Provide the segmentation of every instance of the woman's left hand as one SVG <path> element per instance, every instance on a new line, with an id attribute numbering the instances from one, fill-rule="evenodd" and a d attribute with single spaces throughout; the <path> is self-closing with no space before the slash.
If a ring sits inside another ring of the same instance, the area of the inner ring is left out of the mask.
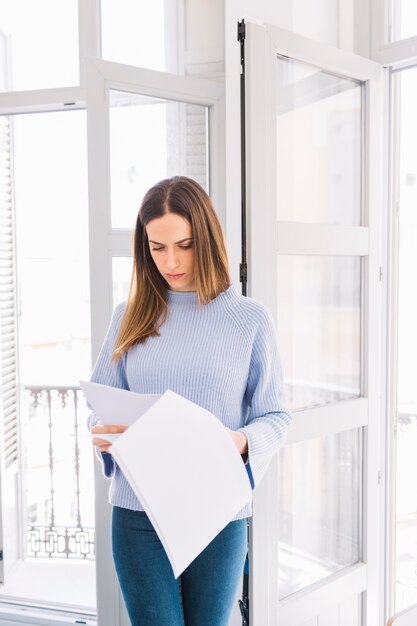
<path id="1" fill-rule="evenodd" d="M 226 427 L 226 429 L 233 440 L 238 450 L 241 455 L 247 453 L 248 449 L 247 439 L 243 432 L 237 431 L 232 430 Z"/>

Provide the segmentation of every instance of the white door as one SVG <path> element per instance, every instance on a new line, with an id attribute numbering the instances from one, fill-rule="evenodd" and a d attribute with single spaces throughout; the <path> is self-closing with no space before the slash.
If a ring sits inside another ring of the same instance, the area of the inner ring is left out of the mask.
<path id="1" fill-rule="evenodd" d="M 220 207 L 223 203 L 221 159 L 210 162 L 210 153 L 221 154 L 223 86 L 217 82 L 159 72 L 154 72 L 101 60 L 90 59 L 87 68 L 87 105 L 90 229 L 90 258 L 93 362 L 97 357 L 113 310 L 117 303 L 126 299 L 132 270 L 133 232 L 140 202 L 145 192 L 157 181 L 175 175 L 189 175 L 205 187 Z M 97 556 L 97 619 L 100 626 L 128 625 L 129 621 L 122 602 L 113 568 L 110 544 L 110 506 L 107 504 L 109 483 L 101 477 L 101 470 L 96 463 L 96 534 Z"/>
<path id="2" fill-rule="evenodd" d="M 343 626 L 376 626 L 379 622 L 379 605 L 383 564 L 380 559 L 380 445 L 381 415 L 379 378 L 380 314 L 380 148 L 383 71 L 378 64 L 274 27 L 246 24 L 246 117 L 249 230 L 249 295 L 266 302 L 276 319 L 288 401 L 294 413 L 294 425 L 285 448 L 277 456 L 255 498 L 251 547 L 251 626 Z"/>

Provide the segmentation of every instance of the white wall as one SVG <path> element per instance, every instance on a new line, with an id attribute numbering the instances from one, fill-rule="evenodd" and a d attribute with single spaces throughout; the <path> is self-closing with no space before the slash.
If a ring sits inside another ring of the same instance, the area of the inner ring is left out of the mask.
<path id="1" fill-rule="evenodd" d="M 208 3 L 203 0 L 181 0 L 184 12 L 183 21 L 184 26 L 183 39 L 179 44 L 183 46 L 185 71 L 189 74 L 197 74 L 202 77 L 207 76 L 223 79 L 224 75 L 224 59 L 225 55 L 224 48 L 224 0 L 212 0 Z"/>

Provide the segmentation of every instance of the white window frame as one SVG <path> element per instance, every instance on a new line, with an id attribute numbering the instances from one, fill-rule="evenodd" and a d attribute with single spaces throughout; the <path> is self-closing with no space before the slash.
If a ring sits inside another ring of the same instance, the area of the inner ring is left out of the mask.
<path id="1" fill-rule="evenodd" d="M 100 0 L 78 0 L 79 40 L 79 85 L 59 88 L 0 93 L 0 115 L 8 115 L 85 109 L 87 114 L 87 139 L 89 180 L 90 268 L 91 275 L 92 367 L 97 357 L 112 313 L 112 258 L 116 256 L 131 256 L 133 229 L 111 229 L 109 174 L 110 170 L 108 108 L 109 90 L 113 88 L 209 107 L 210 185 L 211 196 L 218 207 L 225 207 L 224 82 L 133 67 L 101 59 L 100 28 Z M 108 482 L 102 478 L 101 470 L 96 463 L 96 540 L 97 620 L 100 626 L 116 626 L 120 624 L 129 624 L 115 577 L 110 548 L 108 490 Z M 20 598 L 16 589 L 14 619 L 21 624 L 28 615 L 24 594 Z M 175 6 L 169 2 L 170 15 L 175 14 L 180 36 L 183 31 L 181 25 L 184 15 L 184 0 L 175 0 Z M 41 611 L 31 618 L 38 624 L 50 624 L 52 619 Z M 5 605 L 2 610 L 0 594 L 0 621 L 13 619 Z M 179 47 L 174 42 L 177 63 L 181 62 Z M 16 566 L 21 569 L 25 565 L 22 559 Z M 58 575 L 58 584 L 63 584 L 63 577 Z M 61 571 L 64 564 L 58 562 Z M 224 210 L 221 216 L 225 219 Z"/>
<path id="2" fill-rule="evenodd" d="M 400 211 L 399 198 L 400 174 L 399 165 L 400 113 L 397 98 L 399 94 L 395 89 L 394 70 L 404 71 L 415 68 L 417 61 L 417 56 L 409 61 L 393 64 L 391 68 L 390 103 L 391 107 L 389 145 L 389 160 L 388 173 L 389 189 L 388 238 L 386 256 L 389 270 L 387 281 L 387 316 L 385 322 L 387 345 L 386 367 L 383 373 L 386 387 L 387 439 L 386 455 L 387 460 L 386 495 L 386 541 L 387 547 L 386 570 L 386 617 L 393 615 L 395 607 L 396 585 L 396 494 L 397 472 L 397 439 L 396 435 L 398 419 L 398 398 L 397 394 L 398 380 L 398 317 L 399 295 Z"/>
<path id="3" fill-rule="evenodd" d="M 30 113 L 45 113 L 59 111 L 85 109 L 85 91 L 82 71 L 84 64 L 83 52 L 86 43 L 89 39 L 89 25 L 93 6 L 98 5 L 94 0 L 85 1 L 78 0 L 79 47 L 80 85 L 58 88 L 9 92 L 0 93 L 0 115 L 9 116 Z M 24 471 L 22 455 L 20 455 L 19 468 L 16 477 L 19 493 L 19 509 L 16 513 L 19 521 L 18 559 L 11 564 L 10 575 L 5 575 L 5 585 L 0 587 L 0 621 L 5 620 L 8 624 L 13 617 L 20 623 L 28 619 L 28 613 L 27 602 L 33 606 L 34 602 L 30 597 L 30 590 L 33 586 L 34 577 L 43 578 L 48 575 L 48 563 L 25 561 L 26 546 L 24 542 L 25 536 L 26 524 L 24 520 L 25 510 L 23 499 L 23 477 Z M 57 569 L 54 578 L 51 582 L 64 588 L 67 583 L 68 573 L 64 571 L 62 562 L 56 562 Z M 42 611 L 38 611 L 34 623 L 49 624 L 50 621 Z M 74 616 L 81 617 L 83 612 L 74 607 L 71 620 Z M 55 611 L 54 603 L 51 599 L 51 611 Z M 92 567 L 92 564 L 82 563 L 82 566 Z M 54 595 L 52 584 L 50 591 L 52 599 Z M 97 41 L 96 37 L 91 37 L 93 44 Z M 15 607 L 10 610 L 10 602 Z"/>
<path id="4" fill-rule="evenodd" d="M 384 297 L 383 344 L 385 348 L 381 376 L 382 383 L 386 390 L 384 395 L 386 420 L 385 447 L 386 474 L 384 484 L 385 502 L 384 543 L 386 547 L 385 570 L 385 619 L 393 614 L 395 599 L 395 572 L 396 550 L 395 545 L 396 523 L 396 437 L 397 403 L 398 297 L 398 257 L 399 253 L 398 158 L 399 129 L 395 109 L 393 83 L 391 79 L 384 96 L 388 111 L 388 131 L 384 137 L 384 184 L 383 193 L 386 198 L 386 209 L 384 213 L 384 232 L 388 233 L 387 241 L 383 251 L 384 259 L 384 268 L 383 283 Z M 417 65 L 417 36 L 390 42 L 392 27 L 392 3 L 397 0 L 371 0 L 371 53 L 374 60 L 381 63 L 393 72 L 397 70 L 407 70 Z"/>
<path id="5" fill-rule="evenodd" d="M 318 254 L 328 237 L 337 237 L 338 249 L 331 245 L 324 254 L 366 255 L 364 278 L 367 282 L 363 304 L 365 317 L 374 321 L 363 340 L 363 397 L 344 403 L 295 414 L 295 425 L 288 438 L 289 443 L 335 432 L 335 422 L 337 431 L 364 426 L 366 431 L 365 444 L 367 462 L 364 471 L 364 483 L 367 488 L 363 533 L 364 562 L 355 564 L 279 602 L 277 581 L 278 505 L 277 465 L 275 460 L 255 495 L 252 531 L 250 608 L 252 626 L 275 626 L 282 624 L 306 622 L 352 595 L 367 592 L 365 615 L 368 624 L 379 624 L 382 616 L 381 601 L 384 581 L 381 554 L 383 542 L 379 529 L 383 519 L 382 500 L 380 496 L 382 443 L 379 371 L 369 363 L 375 364 L 380 343 L 379 318 L 381 295 L 380 270 L 380 220 L 382 213 L 381 174 L 382 170 L 381 147 L 383 112 L 381 107 L 384 81 L 382 67 L 376 63 L 269 25 L 260 26 L 249 23 L 246 27 L 247 108 L 248 200 L 250 211 L 250 262 L 249 276 L 250 295 L 266 303 L 274 314 L 277 300 L 276 285 L 271 275 L 268 282 L 256 278 L 265 274 L 265 268 L 275 268 L 275 254 L 287 251 Z M 365 152 L 368 169 L 365 210 L 365 226 L 357 228 L 279 223 L 279 233 L 267 220 L 259 217 L 265 214 L 265 207 L 275 207 L 275 81 L 276 53 L 314 65 L 334 74 L 366 81 L 369 102 L 365 114 Z"/>
<path id="6" fill-rule="evenodd" d="M 113 308 L 112 287 L 112 258 L 122 256 L 129 257 L 132 253 L 133 229 L 119 229 L 111 227 L 110 200 L 109 90 L 114 89 L 210 107 L 209 139 L 210 153 L 217 156 L 210 161 L 210 183 L 211 195 L 216 205 L 223 206 L 224 189 L 222 159 L 221 137 L 224 136 L 223 117 L 224 87 L 219 82 L 152 71 L 90 58 L 87 63 L 87 105 L 90 235 L 90 275 L 96 277 L 90 282 L 91 296 L 92 335 L 93 363 L 97 357 L 106 332 Z M 96 528 L 97 556 L 98 616 L 100 626 L 110 626 L 129 623 L 120 598 L 114 573 L 109 538 L 110 507 L 107 502 L 108 482 L 103 480 L 100 467 L 96 464 Z"/>
<path id="7" fill-rule="evenodd" d="M 391 41 L 391 35 L 393 27 L 392 21 L 393 3 L 398 0 L 371 0 L 371 55 L 372 59 L 385 66 L 391 66 L 405 63 L 407 64 L 417 57 L 417 36 L 411 37 L 396 41 Z"/>

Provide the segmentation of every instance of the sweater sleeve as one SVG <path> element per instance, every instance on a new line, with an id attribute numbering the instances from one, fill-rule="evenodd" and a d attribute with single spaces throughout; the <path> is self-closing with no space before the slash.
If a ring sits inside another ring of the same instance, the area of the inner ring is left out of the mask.
<path id="1" fill-rule="evenodd" d="M 129 389 L 125 371 L 126 353 L 117 363 L 111 360 L 121 321 L 124 311 L 124 302 L 115 308 L 109 327 L 91 377 L 91 381 L 94 382 L 124 389 Z M 106 477 L 110 477 L 115 473 L 116 465 L 110 453 L 101 453 L 96 447 L 96 454 L 102 464 L 103 472 Z M 87 422 L 89 430 L 99 421 L 100 416 L 92 411 L 88 417 Z"/>
<path id="2" fill-rule="evenodd" d="M 267 469 L 269 463 L 277 449 L 285 443 L 287 433 L 292 423 L 292 417 L 286 406 L 284 394 L 283 378 L 275 328 L 269 311 L 262 307 L 252 348 L 250 367 L 246 391 L 246 398 L 249 408 L 249 412 L 245 426 L 239 429 L 248 439 L 248 473 L 252 476 L 254 489 L 258 486 Z"/>

